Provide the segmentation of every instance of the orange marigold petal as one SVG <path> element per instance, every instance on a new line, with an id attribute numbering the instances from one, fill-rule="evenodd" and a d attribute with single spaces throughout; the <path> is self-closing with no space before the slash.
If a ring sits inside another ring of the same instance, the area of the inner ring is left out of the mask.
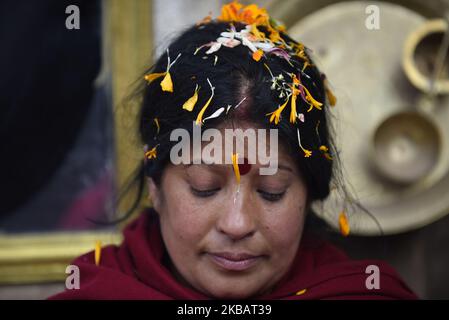
<path id="1" fill-rule="evenodd" d="M 237 183 L 240 184 L 240 172 L 238 164 L 238 153 L 236 153 L 232 155 L 232 159 L 233 167 Z"/>
<path id="2" fill-rule="evenodd" d="M 263 55 L 263 51 L 260 49 L 259 49 L 253 53 L 252 57 L 255 61 L 259 61 L 262 57 Z"/>
<path id="3" fill-rule="evenodd" d="M 348 220 L 346 215 L 344 211 L 342 211 L 339 216 L 339 225 L 341 234 L 345 237 L 349 235 L 350 231 L 349 221 Z"/>
<path id="4" fill-rule="evenodd" d="M 167 72 L 163 72 L 161 73 L 152 73 L 144 76 L 144 79 L 150 83 L 156 79 L 165 75 L 166 73 Z"/>
<path id="5" fill-rule="evenodd" d="M 102 247 L 101 241 L 96 241 L 95 248 L 94 256 L 95 260 L 95 265 L 99 266 L 98 265 L 100 264 L 101 254 L 101 245 Z"/>

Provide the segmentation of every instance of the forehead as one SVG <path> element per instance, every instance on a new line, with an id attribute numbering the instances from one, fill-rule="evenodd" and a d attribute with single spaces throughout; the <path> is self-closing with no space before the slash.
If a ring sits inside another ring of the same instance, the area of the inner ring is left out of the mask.
<path id="1" fill-rule="evenodd" d="M 277 173 L 271 169 L 283 167 L 289 169 L 288 171 L 295 172 L 296 165 L 294 160 L 281 143 L 278 138 L 278 128 L 268 129 L 250 122 L 242 121 L 228 121 L 221 123 L 215 127 L 206 128 L 197 126 L 193 130 L 193 136 L 185 140 L 181 150 L 183 159 L 173 163 L 175 164 L 180 162 L 184 165 L 193 164 L 227 165 L 231 164 L 235 161 L 239 164 L 248 163 L 258 168 L 270 168 L 270 170 L 260 169 L 264 174 Z"/>
<path id="2" fill-rule="evenodd" d="M 269 129 L 259 124 L 243 120 L 228 119 L 222 122 L 213 128 L 219 131 L 222 137 L 223 147 L 225 142 L 226 134 L 230 137 L 233 136 L 234 142 L 238 142 L 245 146 L 245 152 L 251 142 L 259 143 L 261 148 L 265 147 L 267 155 L 270 151 L 271 144 L 276 143 L 277 149 L 278 157 L 291 158 L 287 151 L 284 141 L 283 143 L 279 138 L 279 129 L 275 128 Z M 276 134 L 273 134 L 275 130 Z M 271 148 L 272 151 L 275 148 Z"/>

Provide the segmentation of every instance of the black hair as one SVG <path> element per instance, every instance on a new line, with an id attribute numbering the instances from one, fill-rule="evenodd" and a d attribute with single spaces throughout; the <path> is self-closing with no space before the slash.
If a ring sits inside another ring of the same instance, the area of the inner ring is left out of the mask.
<path id="1" fill-rule="evenodd" d="M 233 48 L 222 47 L 212 55 L 204 55 L 205 49 L 198 48 L 217 39 L 221 33 L 232 28 L 230 23 L 213 21 L 206 24 L 192 26 L 178 36 L 158 59 L 154 65 L 143 73 L 137 87 L 128 99 L 139 101 L 140 113 L 138 119 L 139 136 L 141 145 L 148 145 L 149 150 L 157 145 L 157 158 L 146 161 L 142 160 L 125 192 L 129 190 L 132 183 L 138 183 L 139 187 L 135 200 L 129 211 L 119 221 L 123 220 L 138 207 L 142 197 L 146 177 L 151 177 L 157 185 L 160 184 L 162 173 L 168 161 L 171 148 L 176 142 L 170 141 L 170 134 L 173 129 L 182 128 L 190 132 L 199 110 L 210 97 L 211 92 L 207 79 L 215 88 L 215 93 L 206 113 L 211 114 L 221 107 L 240 105 L 224 117 L 220 116 L 204 123 L 202 129 L 216 126 L 226 119 L 245 120 L 268 129 L 278 128 L 280 141 L 297 164 L 300 171 L 305 180 L 308 192 L 307 204 L 317 200 L 323 200 L 329 195 L 332 178 L 339 174 L 339 156 L 333 140 L 333 131 L 329 121 L 329 103 L 323 81 L 325 77 L 313 62 L 311 55 L 306 46 L 304 51 L 305 59 L 294 56 L 288 61 L 278 56 L 268 54 L 260 61 L 255 61 L 246 46 L 237 46 Z M 313 97 L 323 104 L 321 111 L 315 108 L 307 112 L 310 106 L 301 99 L 297 99 L 297 110 L 305 114 L 305 121 L 291 124 L 286 110 L 277 125 L 268 121 L 267 114 L 276 110 L 286 100 L 279 97 L 279 91 L 271 90 L 270 73 L 263 63 L 269 66 L 272 73 L 276 75 L 282 74 L 287 77 L 290 73 L 297 75 Z M 159 80 L 148 83 L 144 79 L 143 74 L 166 72 L 167 68 L 168 55 L 172 61 L 180 54 L 179 58 L 170 70 L 174 88 L 174 93 L 162 91 Z M 196 108 L 190 112 L 182 108 L 184 102 L 192 96 L 197 84 L 201 87 Z M 312 152 L 311 157 L 305 157 L 298 145 L 297 128 L 301 136 L 301 144 Z M 279 32 L 286 44 L 299 44 L 285 33 Z M 325 146 L 329 149 L 328 154 L 333 158 L 325 157 L 319 146 Z M 238 23 L 232 23 L 238 32 L 247 25 Z M 333 183 L 340 184 L 341 180 L 337 177 Z M 342 184 L 336 187 L 345 190 Z M 263 27 L 259 27 L 262 32 L 267 30 Z M 343 194 L 348 197 L 347 191 Z M 157 126 L 154 119 L 158 120 Z"/>

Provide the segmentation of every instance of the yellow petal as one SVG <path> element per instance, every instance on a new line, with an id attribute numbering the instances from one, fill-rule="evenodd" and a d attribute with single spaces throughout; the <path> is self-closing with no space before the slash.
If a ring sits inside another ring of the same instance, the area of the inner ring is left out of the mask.
<path id="1" fill-rule="evenodd" d="M 332 90 L 326 89 L 326 94 L 328 99 L 331 106 L 335 106 L 337 100 L 336 98 L 331 91 Z"/>
<path id="2" fill-rule="evenodd" d="M 296 123 L 297 116 L 296 111 L 296 98 L 297 98 L 296 94 L 293 94 L 291 101 L 291 105 L 290 122 L 292 123 Z"/>
<path id="3" fill-rule="evenodd" d="M 208 78 L 207 80 L 211 88 L 212 93 L 211 94 L 210 98 L 208 100 L 202 108 L 200 112 L 199 112 L 197 116 L 196 123 L 198 125 L 202 125 L 203 117 L 204 113 L 212 100 L 214 96 L 214 89 L 215 89 L 210 82 Z"/>
<path id="4" fill-rule="evenodd" d="M 153 159 L 157 157 L 157 146 L 154 147 L 150 150 L 145 153 L 145 157 L 148 159 Z"/>
<path id="5" fill-rule="evenodd" d="M 289 98 L 287 98 L 287 99 L 283 105 L 279 107 L 273 112 L 266 114 L 267 116 L 270 115 L 270 123 L 274 122 L 272 121 L 274 120 L 276 125 L 277 124 L 280 122 L 280 117 L 283 110 L 286 106 L 289 100 Z"/>
<path id="6" fill-rule="evenodd" d="M 255 61 L 259 61 L 263 55 L 263 51 L 260 49 L 259 49 L 253 53 L 252 57 Z"/>
<path id="7" fill-rule="evenodd" d="M 283 42 L 283 41 L 280 34 L 277 30 L 272 30 L 269 36 L 270 40 L 273 42 Z"/>
<path id="8" fill-rule="evenodd" d="M 270 118 L 270 123 L 272 123 L 274 119 L 276 125 L 278 123 L 278 119 L 276 122 L 276 113 L 274 112 L 272 112 Z"/>
<path id="9" fill-rule="evenodd" d="M 328 147 L 324 146 L 326 145 L 321 145 L 323 146 L 320 146 L 319 150 L 322 151 L 326 159 L 331 160 L 332 160 L 332 158 L 328 152 L 329 151 Z"/>
<path id="10" fill-rule="evenodd" d="M 258 29 L 256 25 L 257 24 L 252 24 L 251 27 L 251 33 L 257 38 L 261 40 L 264 40 L 266 38 L 265 33 L 264 33 L 259 30 Z"/>
<path id="11" fill-rule="evenodd" d="M 315 107 L 319 110 L 322 110 L 321 105 L 322 107 L 322 103 L 321 103 L 314 99 L 308 90 L 305 86 L 302 86 L 304 89 L 306 93 L 306 98 L 310 103 L 310 108 L 306 111 L 309 112 L 311 111 L 313 107 Z"/>
<path id="12" fill-rule="evenodd" d="M 150 83 L 154 80 L 165 75 L 166 73 L 167 72 L 163 72 L 161 73 L 152 73 L 144 76 L 144 79 Z"/>
<path id="13" fill-rule="evenodd" d="M 160 125 L 158 119 L 159 118 L 154 118 L 154 121 L 157 127 L 157 134 L 159 134 L 160 129 Z"/>
<path id="14" fill-rule="evenodd" d="M 305 149 L 303 149 L 305 155 L 303 156 L 307 158 L 311 156 L 312 155 L 312 151 Z"/>
<path id="15" fill-rule="evenodd" d="M 211 96 L 206 103 L 202 108 L 197 117 L 196 122 L 197 125 L 201 125 L 202 124 L 202 120 L 204 113 L 209 105 L 212 99 L 212 96 Z"/>
<path id="16" fill-rule="evenodd" d="M 95 265 L 97 265 L 97 267 L 100 263 L 101 255 L 101 241 L 96 241 L 95 248 L 94 256 L 95 258 Z"/>
<path id="17" fill-rule="evenodd" d="M 298 144 L 301 149 L 304 153 L 305 154 L 304 157 L 306 157 L 306 158 L 311 156 L 312 155 L 312 151 L 306 149 L 302 146 L 301 141 L 299 129 L 297 127 L 297 134 L 298 140 Z"/>
<path id="18" fill-rule="evenodd" d="M 173 85 L 170 73 L 168 72 L 167 72 L 164 78 L 160 84 L 162 88 L 163 91 L 169 92 L 173 92 Z"/>
<path id="19" fill-rule="evenodd" d="M 193 96 L 190 97 L 183 105 L 183 109 L 190 111 L 192 111 L 197 102 L 198 98 L 198 87 L 196 87 L 194 92 Z"/>
<path id="20" fill-rule="evenodd" d="M 307 61 L 306 61 L 303 66 L 302 70 L 300 71 L 304 72 L 304 71 L 309 64 Z"/>
<path id="21" fill-rule="evenodd" d="M 297 294 L 294 294 L 298 296 L 299 295 L 304 295 L 302 294 L 306 293 L 307 289 L 303 289 L 301 290 L 295 293 Z"/>
<path id="22" fill-rule="evenodd" d="M 350 231 L 350 228 L 348 220 L 344 211 L 343 210 L 340 214 L 339 219 L 339 225 L 341 234 L 345 237 L 349 235 Z"/>
<path id="23" fill-rule="evenodd" d="M 240 173 L 238 163 L 238 155 L 237 153 L 232 155 L 232 159 L 233 167 L 236 179 L 238 184 L 240 184 Z"/>

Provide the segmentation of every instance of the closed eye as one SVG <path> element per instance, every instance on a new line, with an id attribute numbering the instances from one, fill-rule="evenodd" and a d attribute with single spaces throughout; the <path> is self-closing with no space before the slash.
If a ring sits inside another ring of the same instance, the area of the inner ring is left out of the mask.
<path id="1" fill-rule="evenodd" d="M 281 200 L 285 193 L 285 191 L 280 193 L 272 193 L 261 190 L 257 190 L 257 191 L 261 196 L 264 199 L 271 202 L 275 202 Z"/>
<path id="2" fill-rule="evenodd" d="M 190 187 L 193 194 L 198 197 L 204 198 L 212 196 L 217 192 L 221 189 L 219 188 L 203 190 L 199 190 L 192 187 Z"/>

